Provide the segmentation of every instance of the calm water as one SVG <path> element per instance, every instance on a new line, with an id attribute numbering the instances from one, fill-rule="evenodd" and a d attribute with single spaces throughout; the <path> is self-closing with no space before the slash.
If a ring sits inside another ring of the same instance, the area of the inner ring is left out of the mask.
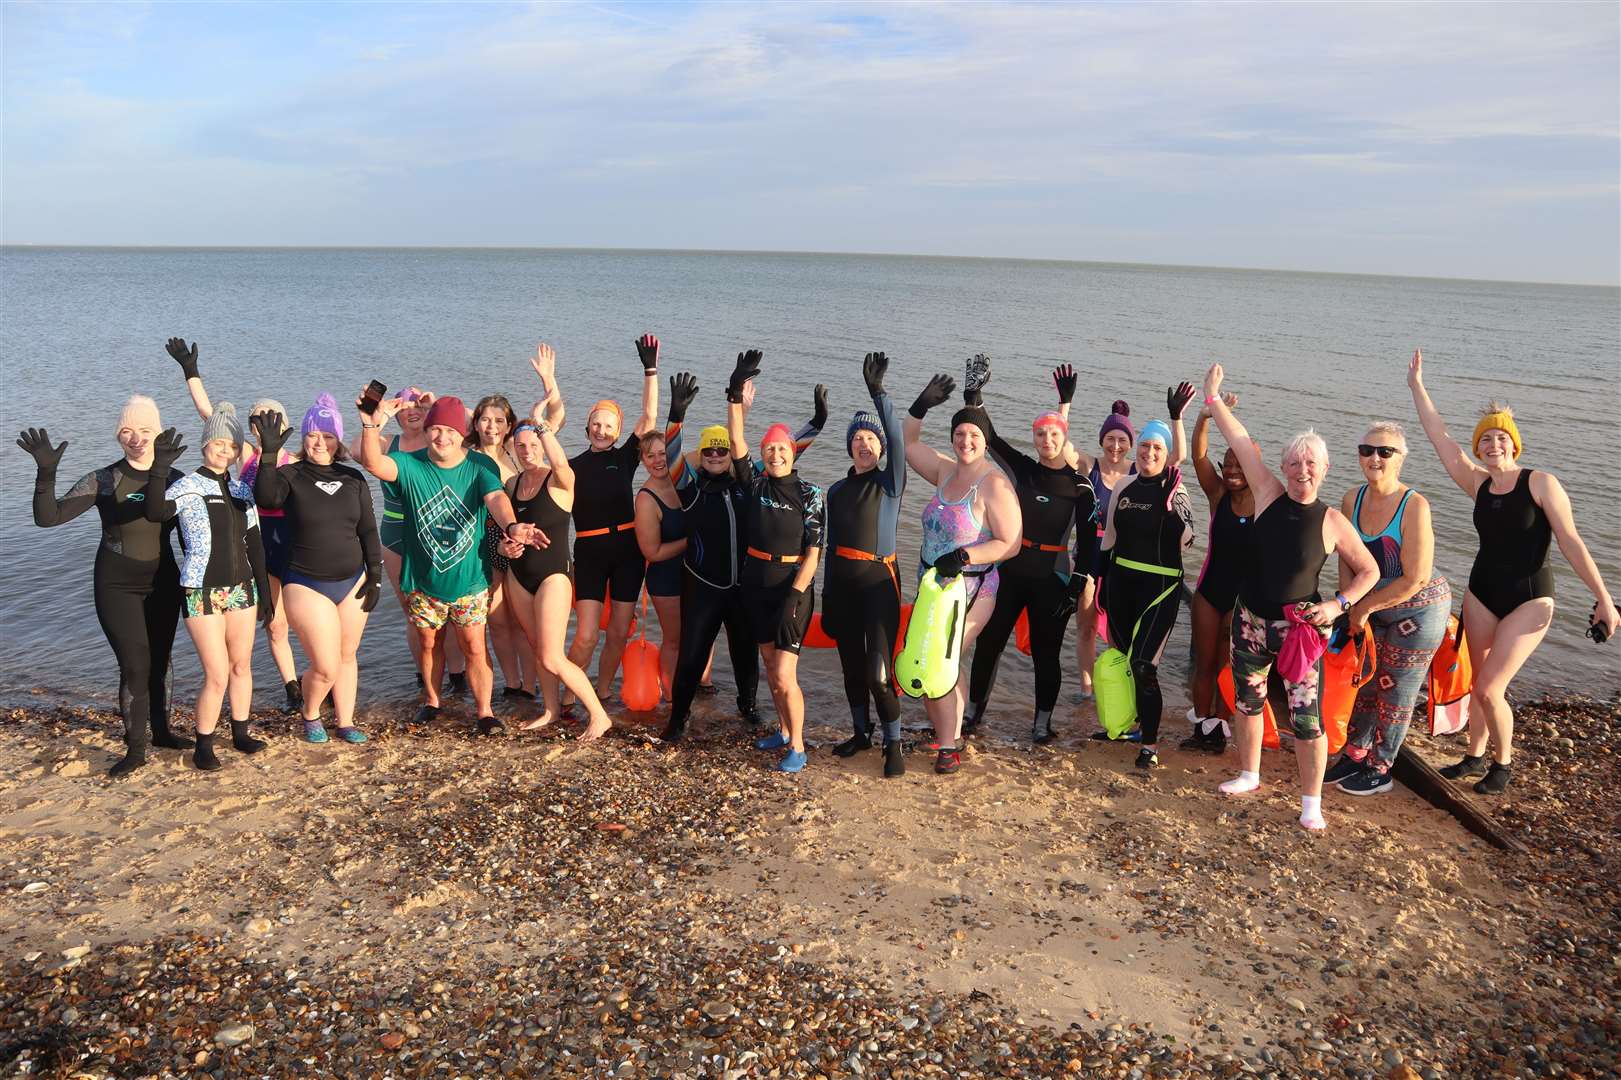
<path id="1" fill-rule="evenodd" d="M 296 418 L 321 388 L 347 400 L 372 377 L 474 399 L 501 390 L 525 408 L 536 384 L 526 361 L 538 340 L 554 344 L 572 419 L 564 444 L 579 449 L 586 402 L 635 394 L 640 375 L 631 339 L 649 329 L 665 341 L 665 371 L 694 370 L 704 387 L 689 420 L 700 425 L 722 419 L 724 382 L 736 350 L 758 346 L 766 355 L 752 434 L 774 419 L 804 420 L 817 381 L 832 387 L 831 435 L 804 458 L 803 473 L 825 485 L 847 467 L 839 441 L 850 412 L 866 402 L 858 368 L 863 352 L 881 347 L 893 358 L 888 384 L 903 409 L 933 371 L 960 373 L 964 356 L 985 350 L 996 365 L 986 404 L 1009 433 L 1053 401 L 1049 369 L 1064 360 L 1082 372 L 1072 430 L 1088 449 L 1111 400 L 1128 398 L 1137 422 L 1163 414 L 1166 384 L 1200 377 L 1212 357 L 1222 359 L 1249 429 L 1274 453 L 1288 435 L 1310 424 L 1326 435 L 1334 460 L 1324 494 L 1335 501 L 1360 478 L 1353 447 L 1371 417 L 1406 422 L 1414 448 L 1405 476 L 1435 503 L 1439 565 L 1461 595 L 1475 547 L 1469 502 L 1449 484 L 1419 431 L 1403 379 L 1414 344 L 1426 349 L 1428 387 L 1455 430 L 1466 434 L 1488 398 L 1505 398 L 1522 418 L 1528 465 L 1555 469 L 1572 495 L 1579 524 L 1612 588 L 1621 588 L 1621 506 L 1613 493 L 1621 340 L 1616 289 L 1122 265 L 899 257 L 505 250 L 121 250 L 3 249 L 0 424 L 7 434 L 0 503 L 0 694 L 40 687 L 76 699 L 113 700 L 117 673 L 92 611 L 90 568 L 99 533 L 93 514 L 50 532 L 31 525 L 32 460 L 10 445 L 11 431 L 41 424 L 69 442 L 57 488 L 118 457 L 112 426 L 127 393 L 149 392 L 194 447 L 201 428 L 163 341 L 173 334 L 200 341 L 203 377 L 215 401 L 278 397 Z M 1522 679 L 1522 688 L 1613 693 L 1621 683 L 1621 653 L 1581 636 L 1591 599 L 1556 552 L 1560 606 L 1554 629 Z M 362 699 L 407 694 L 411 671 L 396 604 L 385 597 L 362 645 Z M 812 715 L 842 723 L 845 712 L 831 654 L 809 660 Z M 1005 665 L 997 699 L 1027 721 L 1028 662 Z M 914 476 L 901 551 L 915 554 L 924 490 Z M 1168 690 L 1186 676 L 1186 613 L 1168 655 Z M 196 659 L 182 629 L 176 647 L 178 685 L 196 685 Z M 261 644 L 258 685 L 275 688 L 273 669 Z M 925 433 L 944 447 L 942 418 Z M 1185 564 L 1195 573 L 1203 544 Z"/>

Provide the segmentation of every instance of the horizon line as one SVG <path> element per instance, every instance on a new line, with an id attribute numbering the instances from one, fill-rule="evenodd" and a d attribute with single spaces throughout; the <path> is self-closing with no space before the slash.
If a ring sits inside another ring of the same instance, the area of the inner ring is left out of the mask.
<path id="1" fill-rule="evenodd" d="M 130 251 L 236 250 L 241 251 L 392 251 L 493 250 L 593 253 L 688 255 L 760 255 L 993 261 L 1164 269 L 1375 278 L 1621 290 L 1621 277 L 1614 283 L 1477 278 L 1442 275 L 1405 274 L 1209 264 L 1144 262 L 1050 257 L 782 249 L 616 247 L 609 245 L 551 245 L 516 242 L 486 242 L 371 244 L 97 244 L 0 242 L 0 250 L 27 249 Z"/>

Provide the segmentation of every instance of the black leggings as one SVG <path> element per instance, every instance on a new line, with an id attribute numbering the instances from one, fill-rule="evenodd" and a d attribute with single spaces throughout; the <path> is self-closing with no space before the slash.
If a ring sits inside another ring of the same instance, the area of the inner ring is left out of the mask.
<path id="1" fill-rule="evenodd" d="M 688 570 L 684 575 L 681 608 L 681 641 L 675 670 L 670 727 L 683 730 L 704 669 L 721 628 L 726 628 L 740 714 L 753 711 L 759 680 L 758 654 L 752 629 L 740 588 L 718 589 L 699 581 Z"/>
<path id="2" fill-rule="evenodd" d="M 985 704 L 995 682 L 1001 658 L 1021 612 L 1028 611 L 1031 653 L 1034 670 L 1036 711 L 1050 713 L 1055 706 L 1061 686 L 1060 654 L 1069 619 L 1064 607 L 1065 585 L 1055 575 L 1025 578 L 1009 574 L 1003 569 L 993 611 L 977 639 L 971 670 L 969 700 L 976 705 Z"/>
<path id="3" fill-rule="evenodd" d="M 864 564 L 852 573 L 830 577 L 823 590 L 823 629 L 836 643 L 855 734 L 870 737 L 872 727 L 867 703 L 870 695 L 886 744 L 900 741 L 900 707 L 891 676 L 891 664 L 899 631 L 900 599 L 895 577 L 883 563 Z"/>
<path id="4" fill-rule="evenodd" d="M 94 576 L 94 600 L 98 619 L 118 661 L 120 679 L 119 702 L 124 721 L 127 745 L 145 747 L 149 725 L 153 735 L 168 735 L 169 680 L 172 649 L 180 613 L 181 597 L 178 570 L 172 561 L 139 562 L 103 549 L 97 553 Z"/>
<path id="5" fill-rule="evenodd" d="M 1110 645 L 1128 654 L 1135 688 L 1137 718 L 1143 747 L 1156 744 L 1163 708 L 1163 698 L 1156 669 L 1177 616 L 1182 587 L 1180 574 L 1174 578 L 1115 566 L 1110 572 L 1104 601 Z"/>

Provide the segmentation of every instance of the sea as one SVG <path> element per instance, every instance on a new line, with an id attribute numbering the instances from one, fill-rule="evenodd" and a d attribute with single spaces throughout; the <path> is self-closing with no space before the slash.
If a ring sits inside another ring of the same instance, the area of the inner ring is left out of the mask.
<path id="1" fill-rule="evenodd" d="M 370 379 L 474 400 L 501 391 L 523 412 L 538 388 L 528 361 L 540 341 L 553 345 L 570 411 L 564 446 L 583 449 L 587 403 L 615 396 L 634 414 L 641 378 L 633 340 L 648 331 L 663 340 L 662 374 L 692 371 L 702 384 L 688 424 L 722 421 L 726 378 L 740 349 L 765 353 L 750 432 L 808 419 L 817 383 L 832 393 L 827 434 L 801 458 L 802 474 L 826 486 L 849 468 L 841 440 L 851 412 L 869 405 L 859 371 L 864 352 L 882 349 L 892 358 L 887 385 L 902 410 L 936 371 L 961 375 L 965 358 L 985 352 L 994 366 L 984 399 L 1000 429 L 1021 438 L 1031 417 L 1056 403 L 1050 369 L 1070 362 L 1081 376 L 1070 428 L 1076 445 L 1089 450 L 1114 399 L 1128 400 L 1136 424 L 1165 415 L 1166 387 L 1222 361 L 1242 419 L 1274 459 L 1289 435 L 1311 427 L 1327 440 L 1332 462 L 1322 494 L 1334 502 L 1361 479 L 1354 447 L 1372 419 L 1404 423 L 1412 450 L 1402 476 L 1433 503 L 1437 570 L 1452 580 L 1459 604 L 1477 545 L 1469 500 L 1450 483 L 1419 428 L 1404 377 L 1415 346 L 1424 349 L 1427 386 L 1454 433 L 1465 438 L 1489 400 L 1510 403 L 1520 420 L 1527 466 L 1555 471 L 1569 492 L 1580 531 L 1611 588 L 1621 592 L 1621 501 L 1616 498 L 1617 418 L 1621 411 L 1621 291 L 1617 288 L 1107 263 L 833 254 L 478 248 L 299 249 L 0 248 L 0 428 L 44 427 L 68 445 L 56 483 L 60 495 L 83 473 L 119 459 L 115 423 L 127 394 L 150 393 L 192 447 L 180 467 L 195 468 L 201 425 L 164 343 L 172 335 L 199 342 L 201 374 L 215 402 L 279 398 L 296 419 L 321 390 L 349 402 Z M 115 706 L 117 670 L 93 610 L 91 576 L 99 529 L 94 512 L 49 531 L 32 524 L 33 461 L 7 442 L 0 474 L 0 701 Z M 1593 597 L 1555 550 L 1558 606 L 1553 628 L 1515 684 L 1517 695 L 1572 691 L 1607 698 L 1621 690 L 1621 641 L 1598 647 L 1583 634 Z M 406 700 L 415 692 L 402 615 L 387 591 L 361 646 L 361 703 Z M 1032 691 L 1029 663 L 1009 646 L 990 713 L 995 727 L 1027 733 Z M 834 655 L 809 653 L 803 662 L 809 719 L 836 727 L 848 722 Z M 1172 713 L 1185 708 L 1189 649 L 1187 612 L 1181 613 L 1161 674 Z M 902 577 L 910 590 L 927 485 L 912 475 L 901 520 Z M 184 701 L 200 680 L 194 651 L 182 627 L 175 646 L 175 689 Z M 283 697 L 261 637 L 255 665 L 258 709 L 271 710 Z M 1078 684 L 1073 649 L 1066 645 L 1060 723 L 1087 721 L 1069 697 Z M 948 449 L 944 409 L 925 426 L 926 440 Z M 1204 536 L 1184 560 L 1191 582 L 1203 560 Z M 721 650 L 718 681 L 731 679 Z"/>

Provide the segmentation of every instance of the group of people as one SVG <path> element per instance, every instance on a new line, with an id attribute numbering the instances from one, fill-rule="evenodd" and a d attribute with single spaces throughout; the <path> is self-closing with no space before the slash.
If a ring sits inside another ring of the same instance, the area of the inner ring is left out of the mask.
<path id="1" fill-rule="evenodd" d="M 1367 795 L 1388 789 L 1390 768 L 1452 611 L 1452 586 L 1436 571 L 1429 501 L 1400 480 L 1408 448 L 1400 424 L 1376 421 L 1356 448 L 1364 479 L 1333 508 L 1318 497 L 1330 463 L 1325 440 L 1308 429 L 1285 444 L 1275 472 L 1237 417 L 1221 364 L 1167 391 L 1167 416 L 1135 427 L 1127 403 L 1117 400 L 1099 430 L 1097 456 L 1076 449 L 1069 427 L 1078 378 L 1067 364 L 1053 371 L 1056 403 L 1031 420 L 1031 453 L 999 434 L 982 399 L 992 366 L 983 354 L 970 359 L 944 453 L 922 439 L 929 413 L 954 399 L 955 379 L 933 375 L 901 419 L 886 389 L 887 355 L 869 352 L 860 365 L 870 403 L 845 428 L 849 472 L 824 491 L 795 468 L 828 419 L 828 392 L 818 385 L 809 423 L 766 425 L 753 453 L 746 430 L 763 356 L 740 352 L 726 386 L 726 423 L 703 428 L 686 451 L 685 416 L 699 389 L 691 374 L 673 376 L 665 425 L 658 426 L 660 341 L 647 334 L 635 341 L 642 406 L 627 434 L 622 406 L 605 398 L 586 410 L 586 447 L 570 456 L 559 438 L 567 416 L 552 349 L 535 352 L 536 404 L 522 419 L 499 393 L 468 409 L 459 398 L 410 387 L 390 395 L 376 382 L 356 400 L 359 437 L 346 444 L 342 409 L 324 392 L 302 413 L 293 450 L 290 414 L 278 401 L 259 399 L 243 420 L 203 389 L 196 344 L 169 340 L 203 424 L 200 466 L 188 474 L 174 468 L 186 448 L 149 396 L 131 396 L 117 421 L 122 459 L 86 474 L 58 499 L 55 475 L 66 446 L 31 428 L 17 442 L 36 460 L 35 523 L 59 526 L 96 506 L 103 526 L 94 572 L 95 608 L 118 661 L 126 750 L 113 775 L 137 769 L 150 746 L 192 748 L 196 766 L 214 770 L 216 721 L 229 697 L 233 748 L 249 754 L 265 746 L 249 731 L 255 623 L 264 623 L 287 696 L 311 742 L 328 741 L 321 710 L 330 702 L 338 739 L 358 744 L 356 649 L 387 578 L 405 611 L 423 699 L 416 719 L 433 722 L 448 684 L 470 691 L 480 734 L 498 732 L 491 651 L 510 697 L 541 698 L 536 728 L 576 714 L 593 740 L 613 725 L 606 707 L 644 587 L 658 613 L 670 710 L 661 738 L 679 744 L 725 627 L 742 720 L 757 728 L 758 665 L 763 662 L 778 724 L 755 741 L 791 773 L 807 765 L 798 660 L 812 626 L 817 572 L 825 561 L 820 629 L 836 644 L 853 731 L 833 752 L 847 758 L 881 745 L 886 777 L 904 773 L 899 700 L 891 667 L 901 635 L 903 587 L 897 536 L 908 470 L 929 484 L 915 575 L 963 581 L 962 678 L 926 703 L 940 774 L 960 769 L 962 742 L 984 722 L 1002 654 L 1022 615 L 1034 669 L 1033 741 L 1051 740 L 1067 627 L 1076 623 L 1082 699 L 1090 697 L 1098 633 L 1130 675 L 1139 768 L 1156 768 L 1164 702 L 1157 671 L 1185 592 L 1184 553 L 1200 530 L 1184 475 L 1186 408 L 1202 397 L 1190 444 L 1195 474 L 1210 511 L 1207 554 L 1191 598 L 1195 664 L 1187 748 L 1222 752 L 1232 731 L 1241 770 L 1220 789 L 1236 797 L 1259 788 L 1262 715 L 1270 697 L 1295 737 L 1305 829 L 1322 829 L 1321 785 Z M 1511 411 L 1493 403 L 1464 448 L 1451 437 L 1425 390 L 1417 352 L 1407 374 L 1420 422 L 1451 478 L 1472 499 L 1480 546 L 1462 603 L 1462 634 L 1474 671 L 1467 756 L 1442 772 L 1498 794 L 1511 780 L 1513 717 L 1505 691 L 1553 622 L 1552 540 L 1594 595 L 1593 636 L 1612 634 L 1621 618 L 1575 526 L 1565 490 L 1551 473 L 1521 466 L 1521 437 Z M 1375 639 L 1378 672 L 1357 693 L 1343 755 L 1330 767 L 1319 707 L 1325 643 L 1366 634 Z M 183 616 L 203 670 L 192 740 L 171 729 L 167 679 L 176 623 Z M 1217 675 L 1230 662 L 1235 693 L 1230 711 L 1216 693 Z M 1338 559 L 1337 588 L 1324 600 L 1318 580 L 1331 555 Z M 1208 458 L 1212 422 L 1228 444 L 1219 465 Z M 308 664 L 298 678 L 286 631 L 292 628 Z M 367 472 L 382 485 L 382 520 L 375 517 Z"/>

